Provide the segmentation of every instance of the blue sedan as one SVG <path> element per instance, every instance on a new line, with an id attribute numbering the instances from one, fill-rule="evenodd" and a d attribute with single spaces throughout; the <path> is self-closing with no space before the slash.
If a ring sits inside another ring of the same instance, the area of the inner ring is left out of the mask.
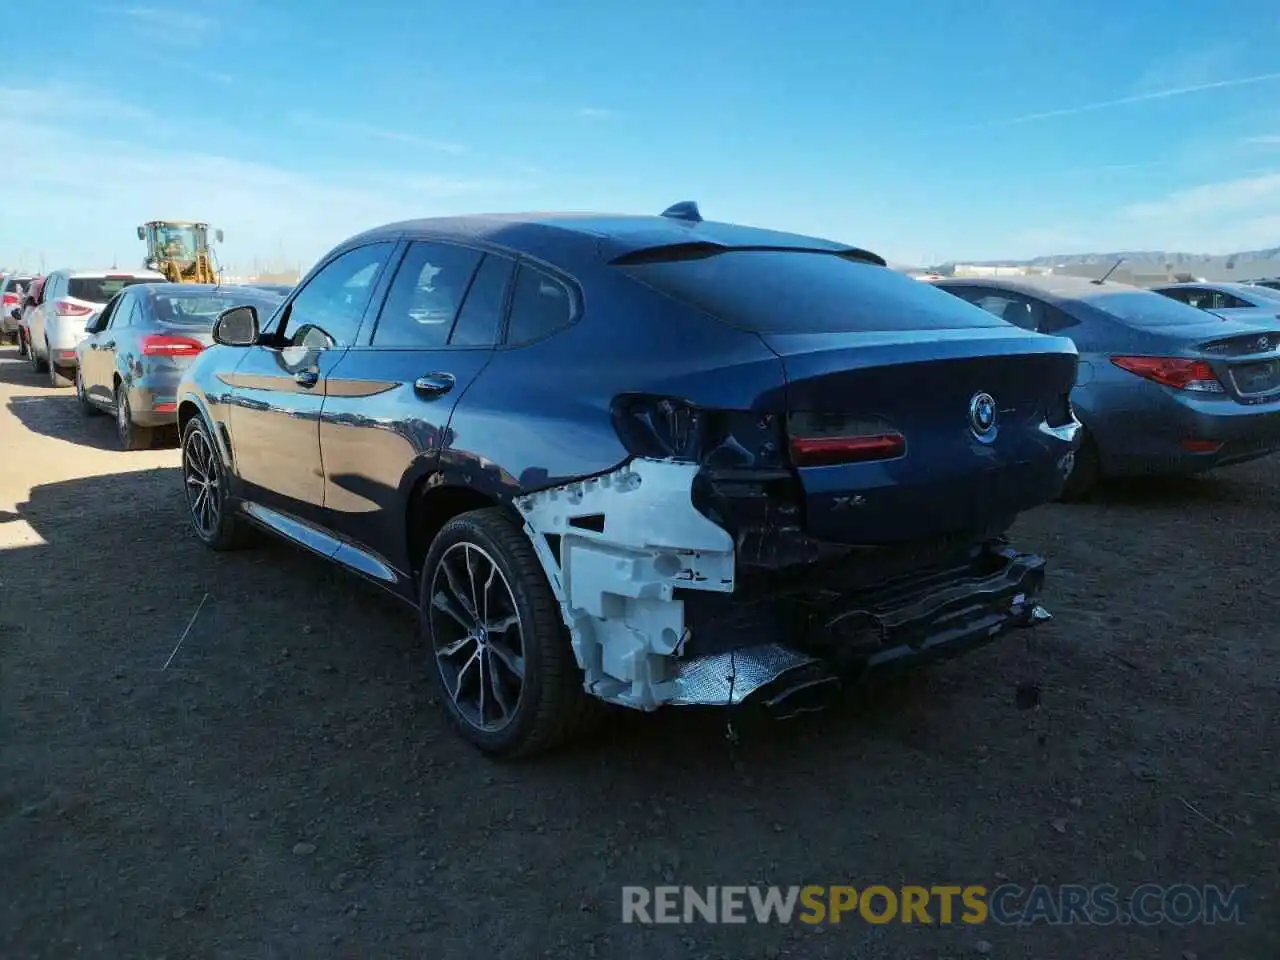
<path id="1" fill-rule="evenodd" d="M 1224 319 L 1150 291 L 1122 284 L 1056 276 L 1007 279 L 943 279 L 937 286 L 1021 328 L 1072 338 L 1080 354 L 1079 372 L 1071 401 L 1086 433 L 1063 493 L 1064 500 L 1084 499 L 1102 477 L 1126 475 L 1187 475 L 1272 454 L 1280 447 L 1280 318 L 1265 322 Z"/>

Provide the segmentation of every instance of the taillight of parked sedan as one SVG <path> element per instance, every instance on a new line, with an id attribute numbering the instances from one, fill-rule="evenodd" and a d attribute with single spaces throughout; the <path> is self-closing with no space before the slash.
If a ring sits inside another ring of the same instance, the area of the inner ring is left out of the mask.
<path id="1" fill-rule="evenodd" d="M 1224 393 L 1224 388 L 1209 364 L 1203 361 L 1183 358 L 1138 356 L 1113 356 L 1110 361 L 1118 367 L 1143 378 L 1175 389 L 1211 393 Z"/>
<path id="2" fill-rule="evenodd" d="M 58 300 L 54 302 L 54 312 L 59 316 L 86 316 L 93 313 L 93 308 L 80 304 L 65 300 Z"/>
<path id="3" fill-rule="evenodd" d="M 149 356 L 191 357 L 201 353 L 205 345 L 193 338 L 180 336 L 152 334 L 144 337 L 142 341 L 142 354 Z"/>

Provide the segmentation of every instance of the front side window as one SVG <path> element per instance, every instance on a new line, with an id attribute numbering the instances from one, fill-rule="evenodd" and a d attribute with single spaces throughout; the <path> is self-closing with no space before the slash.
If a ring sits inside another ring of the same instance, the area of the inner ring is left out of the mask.
<path id="1" fill-rule="evenodd" d="M 276 341 L 283 346 L 323 349 L 348 346 L 354 342 L 373 291 L 394 247 L 392 242 L 382 242 L 359 247 L 346 251 L 328 263 L 310 279 L 285 310 L 282 329 L 277 332 Z"/>
<path id="2" fill-rule="evenodd" d="M 479 251 L 449 244 L 426 242 L 416 242 L 411 244 L 397 271 L 379 316 L 372 340 L 373 346 L 430 349 L 445 347 L 482 255 Z"/>

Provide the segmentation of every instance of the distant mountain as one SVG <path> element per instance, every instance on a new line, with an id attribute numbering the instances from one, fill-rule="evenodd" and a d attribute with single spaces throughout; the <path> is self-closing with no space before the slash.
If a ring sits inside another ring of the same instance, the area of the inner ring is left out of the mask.
<path id="1" fill-rule="evenodd" d="M 1241 265 L 1262 261 L 1280 260 L 1280 246 L 1267 249 L 1246 251 L 1230 254 L 1197 254 L 1181 252 L 1153 251 L 1124 251 L 1104 253 L 1064 254 L 1044 256 L 1021 260 L 959 261 L 985 265 L 1041 266 L 1074 265 L 1094 265 L 1114 263 L 1117 259 L 1124 258 L 1126 265 L 1152 265 L 1162 269 L 1167 263 L 1174 266 L 1200 264 L 1223 264 L 1231 262 Z"/>

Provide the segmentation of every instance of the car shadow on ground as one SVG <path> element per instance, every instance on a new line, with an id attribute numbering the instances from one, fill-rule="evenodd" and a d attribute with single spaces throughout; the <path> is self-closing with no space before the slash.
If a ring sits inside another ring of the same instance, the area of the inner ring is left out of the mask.
<path id="1" fill-rule="evenodd" d="M 1274 487 L 1249 484 L 1250 490 L 1243 490 L 1239 479 L 1243 474 L 1236 467 L 1225 467 L 1196 475 L 1111 478 L 1100 483 L 1086 504 L 1105 506 L 1144 508 L 1158 508 L 1203 505 L 1238 501 L 1243 494 L 1272 501 L 1278 497 Z M 1274 464 L 1275 470 L 1280 470 L 1280 454 L 1251 463 Z"/>
<path id="2" fill-rule="evenodd" d="M 9 409 L 23 426 L 34 433 L 54 439 L 102 450 L 120 450 L 113 419 L 105 414 L 86 414 L 81 411 L 73 392 L 49 393 L 44 395 L 14 396 L 9 399 Z"/>

